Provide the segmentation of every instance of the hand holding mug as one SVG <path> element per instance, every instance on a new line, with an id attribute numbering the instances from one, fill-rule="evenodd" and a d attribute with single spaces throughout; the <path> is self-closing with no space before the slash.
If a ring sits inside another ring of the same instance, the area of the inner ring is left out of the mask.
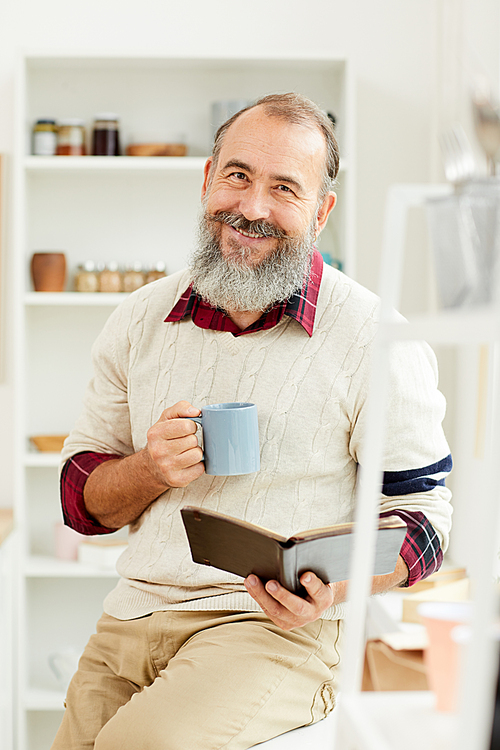
<path id="1" fill-rule="evenodd" d="M 202 408 L 201 412 L 186 401 L 181 401 L 164 411 L 158 421 L 148 432 L 148 452 L 158 476 L 168 487 L 184 487 L 204 473 L 219 476 L 241 475 L 255 472 L 260 469 L 260 456 L 257 411 L 255 404 L 244 402 L 233 402 L 209 405 Z M 203 427 L 203 451 L 199 446 L 196 434 L 197 423 Z"/>
<path id="2" fill-rule="evenodd" d="M 147 432 L 147 450 L 151 459 L 153 469 L 161 480 L 169 487 L 184 487 L 204 473 L 203 452 L 198 443 L 196 434 L 197 426 L 192 420 L 200 414 L 200 410 L 195 408 L 188 401 L 181 401 L 170 407 L 164 411 L 157 422 Z"/>

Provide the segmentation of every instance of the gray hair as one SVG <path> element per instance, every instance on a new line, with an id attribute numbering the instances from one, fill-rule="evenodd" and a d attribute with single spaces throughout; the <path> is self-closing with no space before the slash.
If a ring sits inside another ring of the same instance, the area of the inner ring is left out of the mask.
<path id="1" fill-rule="evenodd" d="M 340 158 L 338 144 L 334 132 L 332 122 L 324 112 L 311 100 L 299 94 L 294 93 L 272 94 L 261 98 L 254 103 L 236 113 L 223 124 L 219 128 L 215 136 L 212 157 L 211 173 L 217 163 L 227 130 L 243 113 L 262 105 L 267 116 L 279 118 L 291 124 L 301 125 L 312 129 L 317 128 L 324 136 L 326 147 L 326 154 L 322 182 L 318 200 L 323 201 L 329 191 L 333 190 L 339 169 Z"/>

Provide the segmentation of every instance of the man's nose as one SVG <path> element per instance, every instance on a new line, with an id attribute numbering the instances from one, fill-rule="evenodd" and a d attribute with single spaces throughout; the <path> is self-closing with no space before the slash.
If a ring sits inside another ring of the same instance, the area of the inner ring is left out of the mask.
<path id="1" fill-rule="evenodd" d="M 240 212 L 250 221 L 263 219 L 265 220 L 269 219 L 271 212 L 271 197 L 265 187 L 253 184 L 248 187 L 240 196 L 239 207 Z"/>

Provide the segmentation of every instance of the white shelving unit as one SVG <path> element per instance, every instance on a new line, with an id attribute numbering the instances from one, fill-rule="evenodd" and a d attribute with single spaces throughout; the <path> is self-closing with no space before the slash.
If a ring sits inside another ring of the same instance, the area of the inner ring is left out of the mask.
<path id="1" fill-rule="evenodd" d="M 183 268 L 194 242 L 204 164 L 212 146 L 211 103 L 218 100 L 239 99 L 253 100 L 270 92 L 296 90 L 310 97 L 327 111 L 335 112 L 342 158 L 338 204 L 321 238 L 320 250 L 342 260 L 345 271 L 354 276 L 353 197 L 353 102 L 351 73 L 345 60 L 328 58 L 266 59 L 193 59 L 146 57 L 67 57 L 31 55 L 20 60 L 18 80 L 13 214 L 15 271 L 16 409 L 16 525 L 20 537 L 17 574 L 19 632 L 15 664 L 17 677 L 17 750 L 48 750 L 62 716 L 64 698 L 48 666 L 48 655 L 69 646 L 82 650 L 100 614 L 104 597 L 115 584 L 116 573 L 54 559 L 54 525 L 60 518 L 58 483 L 59 454 L 40 454 L 30 448 L 29 435 L 68 433 L 80 410 L 83 393 L 90 376 L 90 347 L 110 313 L 125 295 L 73 293 L 72 277 L 78 264 L 87 259 L 125 263 L 140 259 L 146 263 L 165 260 L 169 274 Z M 109 110 L 119 113 L 122 147 L 133 141 L 185 141 L 189 155 L 179 158 L 99 157 L 37 157 L 31 155 L 31 130 L 38 117 L 84 118 L 89 132 L 95 113 Z M 57 294 L 33 292 L 28 264 L 33 252 L 47 250 L 65 251 L 69 272 L 67 291 Z"/>
<path id="2" fill-rule="evenodd" d="M 2 677 L 2 682 L 0 686 L 0 732 L 2 747 L 6 750 L 12 750 L 13 744 L 14 716 L 13 712 L 14 704 L 12 686 L 14 675 L 13 647 L 14 639 L 14 622 L 12 617 L 14 602 L 14 552 L 16 540 L 16 531 L 10 531 L 11 523 L 11 517 L 6 509 L 0 509 L 0 610 L 1 614 L 0 619 L 0 673 Z"/>
<path id="3" fill-rule="evenodd" d="M 391 342 L 401 339 L 425 339 L 431 344 L 447 344 L 455 346 L 488 345 L 494 354 L 500 342 L 500 309 L 497 303 L 480 308 L 447 310 L 419 317 L 407 324 L 391 322 L 391 310 L 398 307 L 401 284 L 405 227 L 409 208 L 423 205 L 427 199 L 444 196 L 450 192 L 449 186 L 433 185 L 404 185 L 394 187 L 389 196 L 386 214 L 385 241 L 380 284 L 382 301 L 381 320 L 373 366 L 365 452 L 357 508 L 358 531 L 355 539 L 345 643 L 342 692 L 338 708 L 336 747 L 340 750 L 416 750 L 424 745 L 431 750 L 489 750 L 498 661 L 498 645 L 493 626 L 498 614 L 498 592 L 493 583 L 500 516 L 499 488 L 500 404 L 498 365 L 493 356 L 487 385 L 488 416 L 484 434 L 483 483 L 478 491 L 481 497 L 468 497 L 468 505 L 471 509 L 470 541 L 474 546 L 473 560 L 468 569 L 473 595 L 473 612 L 470 641 L 467 645 L 460 676 L 460 698 L 457 710 L 450 714 L 437 712 L 432 692 L 360 692 L 367 602 L 371 575 L 380 479 L 381 456 L 386 398 L 385 383 Z M 457 402 L 463 404 L 478 397 L 477 390 L 463 381 Z M 462 463 L 462 470 L 475 471 L 472 455 L 455 455 L 455 461 Z M 482 520 L 477 526 L 473 520 L 479 515 Z"/>

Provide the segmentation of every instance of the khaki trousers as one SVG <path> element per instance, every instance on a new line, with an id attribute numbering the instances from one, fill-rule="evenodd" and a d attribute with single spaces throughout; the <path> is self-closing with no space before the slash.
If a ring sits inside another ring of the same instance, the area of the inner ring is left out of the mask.
<path id="1" fill-rule="evenodd" d="M 289 632 L 283 631 L 260 613 L 208 612 L 175 612 L 169 611 L 129 621 L 120 621 L 106 615 L 102 617 L 81 658 L 79 668 L 68 689 L 65 714 L 51 750 L 213 750 L 243 750 L 292 729 L 324 718 L 334 707 L 341 622 L 321 620 Z"/>

